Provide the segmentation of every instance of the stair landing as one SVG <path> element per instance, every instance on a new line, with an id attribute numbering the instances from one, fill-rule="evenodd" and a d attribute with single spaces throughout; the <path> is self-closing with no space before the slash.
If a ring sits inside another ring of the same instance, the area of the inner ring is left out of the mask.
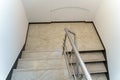
<path id="1" fill-rule="evenodd" d="M 49 24 L 31 24 L 29 27 L 29 31 L 28 35 L 27 42 L 25 49 L 29 51 L 35 51 L 33 50 L 38 51 L 62 51 L 63 42 L 65 34 L 64 29 L 65 28 L 67 28 L 76 33 L 77 37 L 78 50 L 80 51 L 91 50 L 103 50 L 103 48 L 99 39 L 94 28 L 93 24 L 91 23 L 53 23 Z M 70 47 L 67 49 L 69 50 L 72 48 Z"/>

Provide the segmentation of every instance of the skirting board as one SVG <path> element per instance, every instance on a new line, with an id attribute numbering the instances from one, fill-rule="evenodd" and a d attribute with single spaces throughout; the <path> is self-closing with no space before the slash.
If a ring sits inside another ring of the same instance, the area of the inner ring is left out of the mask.
<path id="1" fill-rule="evenodd" d="M 106 77 L 107 75 L 108 80 L 110 80 L 109 72 L 108 67 L 108 59 L 107 58 L 105 45 L 103 44 L 102 39 L 99 34 L 97 29 L 93 21 L 92 23 L 95 29 L 101 43 L 104 49 L 104 56 L 106 60 L 104 64 L 106 65 L 107 72 Z"/>
<path id="2" fill-rule="evenodd" d="M 31 24 L 44 24 L 57 23 L 92 23 L 92 21 L 53 21 L 51 22 L 28 22 Z"/>
<path id="3" fill-rule="evenodd" d="M 17 67 L 18 59 L 21 58 L 22 52 L 24 50 L 24 46 L 26 45 L 24 45 L 19 54 L 16 60 L 9 73 L 6 79 L 7 80 L 11 80 L 12 72 L 13 74 L 13 69 L 16 69 Z"/>

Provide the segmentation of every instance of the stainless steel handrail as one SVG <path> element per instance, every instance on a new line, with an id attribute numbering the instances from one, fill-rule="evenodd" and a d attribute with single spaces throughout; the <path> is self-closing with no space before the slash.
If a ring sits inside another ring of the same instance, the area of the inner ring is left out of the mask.
<path id="1" fill-rule="evenodd" d="M 66 37 L 68 37 L 69 40 L 73 50 L 74 51 L 79 63 L 82 70 L 87 80 L 92 80 L 91 76 L 86 67 L 85 64 L 82 59 L 78 51 L 76 41 L 76 34 L 73 32 L 72 32 L 66 28 L 65 29 L 66 34 L 65 37 L 66 35 L 65 40 L 66 43 Z M 74 42 L 73 40 L 69 33 L 72 33 L 74 36 Z"/>

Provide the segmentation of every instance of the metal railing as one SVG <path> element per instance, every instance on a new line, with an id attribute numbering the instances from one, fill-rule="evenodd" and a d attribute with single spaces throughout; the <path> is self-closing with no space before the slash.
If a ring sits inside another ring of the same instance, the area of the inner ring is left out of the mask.
<path id="1" fill-rule="evenodd" d="M 66 28 L 65 29 L 65 34 L 66 32 L 65 37 L 63 45 L 63 53 L 65 57 L 66 62 L 70 77 L 74 78 L 72 79 L 75 80 L 84 80 L 82 79 L 87 80 L 92 80 L 91 76 L 87 69 L 85 64 L 82 59 L 78 51 L 77 47 L 76 38 L 76 34 L 73 32 L 72 32 Z M 72 35 L 75 37 L 71 37 L 71 33 Z M 68 44 L 67 43 L 69 42 L 69 46 L 67 46 Z M 71 49 L 68 48 L 71 46 Z M 68 38 L 68 42 L 67 41 Z"/>

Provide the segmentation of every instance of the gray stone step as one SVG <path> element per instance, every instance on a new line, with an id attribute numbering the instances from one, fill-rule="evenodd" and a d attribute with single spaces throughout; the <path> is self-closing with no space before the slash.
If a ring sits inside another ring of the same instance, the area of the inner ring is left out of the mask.
<path id="1" fill-rule="evenodd" d="M 105 74 L 93 74 L 91 75 L 93 80 L 107 80 L 107 78 Z"/>
<path id="2" fill-rule="evenodd" d="M 104 63 L 87 63 L 86 66 L 90 74 L 91 73 L 106 73 L 107 71 L 105 66 Z M 83 73 L 81 69 L 80 67 L 80 73 Z M 74 63 L 73 67 L 74 65 L 74 68 L 76 68 Z M 72 71 L 72 66 L 71 69 Z"/>
<path id="3" fill-rule="evenodd" d="M 53 50 L 47 51 L 46 50 L 42 51 L 39 50 L 35 51 L 29 51 L 25 50 L 21 52 L 24 53 L 49 53 L 47 52 L 52 53 L 62 53 L 62 51 L 58 50 L 57 51 Z"/>
<path id="4" fill-rule="evenodd" d="M 43 60 L 39 59 L 41 60 L 37 59 L 19 59 L 17 67 L 17 69 L 55 69 L 66 68 L 65 60 L 62 58 L 60 59 L 49 59 Z"/>
<path id="5" fill-rule="evenodd" d="M 62 53 L 63 50 L 57 49 L 59 50 L 47 50 L 49 51 L 45 50 L 25 50 L 21 52 L 23 53 L 42 53 L 46 52 L 55 53 Z"/>
<path id="6" fill-rule="evenodd" d="M 94 62 L 105 61 L 105 60 L 104 56 L 102 52 L 93 52 L 91 53 L 81 53 L 80 55 L 84 62 Z M 76 58 L 75 54 L 72 54 L 72 58 L 74 60 L 70 62 L 75 63 Z"/>
<path id="7" fill-rule="evenodd" d="M 68 71 L 66 69 L 62 69 L 50 70 L 16 70 L 18 69 L 14 70 L 12 76 L 11 80 L 70 80 L 68 75 Z"/>
<path id="8" fill-rule="evenodd" d="M 91 74 L 92 80 L 107 80 L 107 78 L 105 74 Z M 82 80 L 87 80 L 85 77 L 85 75 Z"/>
<path id="9" fill-rule="evenodd" d="M 25 70 L 15 69 L 13 72 L 11 80 L 71 80 L 69 76 L 68 75 L 68 71 L 65 69 L 60 69 L 58 70 L 59 69 L 54 70 L 56 69 L 52 70 L 36 70 L 38 69 L 34 70 Z M 92 80 L 107 80 L 107 78 L 105 74 L 91 74 Z M 87 80 L 85 78 L 82 80 Z"/>
<path id="10" fill-rule="evenodd" d="M 106 68 L 104 64 L 105 63 L 89 63 L 85 65 L 87 66 L 87 68 L 90 73 L 98 73 L 107 72 Z"/>
<path id="11" fill-rule="evenodd" d="M 37 59 L 59 59 L 63 57 L 62 52 L 58 52 L 46 51 L 43 51 L 39 52 L 23 52 L 22 57 L 24 59 L 30 59 L 28 58 Z"/>

